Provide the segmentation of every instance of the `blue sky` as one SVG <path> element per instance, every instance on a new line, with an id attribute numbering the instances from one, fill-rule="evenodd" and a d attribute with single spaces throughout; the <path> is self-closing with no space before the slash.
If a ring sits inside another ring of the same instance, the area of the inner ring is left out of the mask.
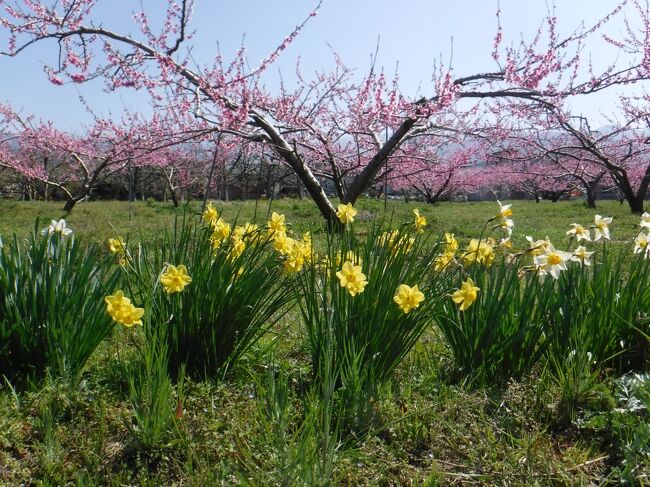
<path id="1" fill-rule="evenodd" d="M 378 41 L 380 47 L 378 63 L 391 75 L 399 63 L 400 85 L 404 93 L 414 94 L 420 86 L 426 95 L 430 80 L 432 63 L 438 59 L 449 60 L 453 48 L 453 64 L 456 75 L 465 75 L 495 68 L 490 56 L 496 25 L 497 0 L 460 0 L 450 1 L 428 0 L 324 0 L 319 15 L 311 20 L 297 39 L 265 75 L 265 84 L 271 88 L 277 86 L 280 71 L 286 80 L 291 80 L 298 56 L 305 74 L 333 66 L 331 49 L 335 50 L 348 66 L 357 68 L 361 73 L 367 70 Z M 43 43 L 14 58 L 0 58 L 0 100 L 52 121 L 64 129 L 77 129 L 90 119 L 77 99 L 81 94 L 99 114 L 119 113 L 126 107 L 132 110 L 147 110 L 148 95 L 127 90 L 104 94 L 101 81 L 82 85 L 68 84 L 62 87 L 51 85 L 43 74 L 43 65 L 56 59 L 56 45 Z M 191 26 L 197 33 L 192 41 L 194 58 L 200 63 L 209 64 L 216 51 L 217 42 L 227 60 L 238 49 L 244 36 L 250 64 L 255 67 L 311 10 L 316 2 L 309 0 L 197 0 L 195 13 Z M 547 2 L 543 0 L 501 0 L 502 24 L 508 43 L 531 37 L 547 11 Z M 617 3 L 611 0 L 555 0 L 560 32 L 567 34 L 584 22 L 593 22 Z M 131 20 L 131 13 L 139 8 L 140 1 L 124 0 L 99 0 L 94 19 L 114 31 L 138 33 Z M 613 98 L 609 95 L 596 100 L 575 100 L 574 110 L 599 120 L 599 112 L 613 110 Z M 153 21 L 161 19 L 163 0 L 141 0 Z M 618 54 L 612 49 L 594 51 L 592 58 L 596 64 L 609 62 Z M 608 32 L 615 36 L 623 31 L 622 21 L 608 26 Z M 6 38 L 0 33 L 0 42 L 6 45 Z"/>

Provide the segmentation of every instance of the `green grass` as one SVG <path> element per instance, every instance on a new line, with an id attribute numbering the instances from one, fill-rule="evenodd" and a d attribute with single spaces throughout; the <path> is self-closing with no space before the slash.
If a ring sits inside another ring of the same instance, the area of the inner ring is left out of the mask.
<path id="1" fill-rule="evenodd" d="M 319 470 L 312 456 L 293 467 L 307 432 L 298 428 L 308 413 L 303 393 L 310 379 L 309 353 L 299 327 L 300 313 L 295 307 L 245 356 L 225 381 L 188 381 L 184 410 L 170 441 L 147 456 L 135 449 L 129 434 L 131 415 L 129 392 L 123 368 L 133 353 L 129 331 L 120 327 L 99 348 L 91 358 L 78 388 L 72 391 L 55 381 L 15 387 L 0 378 L 0 485 L 300 485 L 296 478 Z M 540 366 L 519 380 L 498 388 L 466 388 L 449 377 L 451 357 L 435 332 L 430 331 L 395 372 L 387 398 L 375 405 L 382 422 L 374 433 L 353 445 L 339 445 L 332 457 L 330 485 L 614 485 L 622 481 L 621 471 L 631 470 L 640 485 L 650 476 L 650 461 L 639 435 L 639 424 L 648 425 L 647 410 L 626 417 L 627 427 L 620 419 L 611 427 L 616 388 L 611 377 L 603 376 L 590 402 L 581 406 L 577 419 L 569 423 L 558 421 L 562 390 Z M 184 210 L 160 203 L 134 203 L 130 222 L 127 202 L 82 202 L 68 215 L 63 214 L 60 203 L 0 201 L 0 235 L 6 240 L 13 232 L 24 238 L 32 231 L 35 217 L 40 217 L 42 227 L 51 219 L 65 217 L 70 227 L 86 241 L 103 243 L 117 234 L 137 240 L 157 237 Z M 570 223 L 590 224 L 595 214 L 615 217 L 611 229 L 613 241 L 629 241 L 638 231 L 638 218 L 616 202 L 600 202 L 597 210 L 588 210 L 581 202 L 543 202 L 513 201 L 514 242 L 523 245 L 526 235 L 553 240 L 562 249 Z M 448 230 L 463 239 L 478 236 L 486 220 L 497 212 L 496 203 L 446 203 L 435 206 L 389 201 L 385 212 L 383 201 L 363 200 L 355 206 L 360 210 L 354 230 L 363 232 L 378 219 L 412 220 L 412 209 L 418 207 L 435 235 Z M 323 242 L 322 223 L 312 203 L 307 200 L 260 201 L 255 219 L 255 202 L 217 203 L 226 220 L 265 222 L 269 210 L 285 213 L 295 232 L 314 231 L 316 241 Z M 271 383 L 276 366 L 287 384 L 285 409 L 271 416 L 260 404 L 273 403 Z M 193 203 L 191 211 L 198 211 L 201 203 Z M 285 423 L 273 420 L 279 414 Z"/>
<path id="2" fill-rule="evenodd" d="M 60 202 L 23 202 L 0 200 L 0 235 L 7 236 L 15 232 L 21 236 L 27 236 L 32 229 L 36 217 L 41 218 L 43 226 L 52 219 L 64 218 L 77 234 L 93 241 L 104 242 L 116 233 L 136 237 L 142 232 L 145 238 L 158 234 L 163 227 L 171 227 L 175 216 L 184 212 L 184 207 L 174 208 L 170 203 L 148 202 L 133 202 L 132 207 L 132 217 L 129 221 L 128 203 L 111 201 L 79 203 L 68 216 L 62 211 Z M 580 201 L 551 203 L 547 201 L 536 203 L 532 201 L 513 201 L 515 227 L 513 238 L 515 243 L 523 244 L 525 235 L 531 235 L 537 239 L 549 236 L 552 241 L 562 242 L 571 223 L 591 224 L 595 214 L 614 217 L 612 228 L 612 239 L 616 241 L 632 239 L 638 230 L 638 216 L 631 214 L 627 206 L 614 201 L 599 201 L 597 209 L 589 209 Z M 418 208 L 427 219 L 429 224 L 428 230 L 436 234 L 447 231 L 462 237 L 476 237 L 487 219 L 495 214 L 498 207 L 495 202 L 444 203 L 433 206 L 416 202 L 406 204 L 400 201 L 389 200 L 384 210 L 384 200 L 373 200 L 363 199 L 354 206 L 360 211 L 355 227 L 358 231 L 370 225 L 377 219 L 393 219 L 396 223 L 412 219 L 412 209 Z M 260 224 L 265 223 L 271 210 L 284 213 L 297 233 L 322 227 L 321 219 L 314 204 L 309 200 L 283 199 L 272 201 L 260 200 L 257 206 L 254 201 L 217 202 L 216 206 L 227 220 L 249 221 Z M 197 212 L 201 209 L 201 202 L 192 202 L 189 206 L 190 210 Z"/>

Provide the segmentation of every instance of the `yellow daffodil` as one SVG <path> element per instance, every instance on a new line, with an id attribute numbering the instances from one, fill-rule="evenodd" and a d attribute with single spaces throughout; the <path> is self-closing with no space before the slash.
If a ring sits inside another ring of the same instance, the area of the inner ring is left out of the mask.
<path id="1" fill-rule="evenodd" d="M 236 226 L 233 231 L 233 236 L 241 239 L 246 242 L 251 243 L 259 238 L 258 226 L 247 222 L 242 226 Z"/>
<path id="2" fill-rule="evenodd" d="M 354 296 L 359 293 L 362 293 L 367 283 L 366 276 L 362 272 L 361 266 L 355 265 L 349 261 L 345 261 L 341 270 L 336 273 L 336 275 L 339 279 L 341 287 L 346 288 L 350 295 Z"/>
<path id="3" fill-rule="evenodd" d="M 579 241 L 584 240 L 591 241 L 590 230 L 586 229 L 581 225 L 576 223 L 571 224 L 572 228 L 566 232 L 566 235 L 574 237 Z"/>
<path id="4" fill-rule="evenodd" d="M 301 244 L 296 244 L 292 246 L 292 247 L 284 263 L 285 273 L 290 274 L 298 272 L 303 268 L 305 262 L 304 251 Z"/>
<path id="5" fill-rule="evenodd" d="M 340 221 L 344 224 L 348 224 L 353 222 L 354 218 L 357 214 L 357 211 L 350 202 L 346 204 L 339 204 L 337 208 L 336 214 Z"/>
<path id="6" fill-rule="evenodd" d="M 229 258 L 233 260 L 242 255 L 245 249 L 246 244 L 242 238 L 238 236 L 234 236 L 231 242 L 231 247 L 229 253 Z"/>
<path id="7" fill-rule="evenodd" d="M 277 232 L 281 232 L 285 233 L 286 231 L 285 217 L 284 215 L 273 212 L 270 219 L 268 220 L 267 225 L 269 235 L 273 236 Z"/>
<path id="8" fill-rule="evenodd" d="M 573 251 L 571 259 L 573 261 L 581 263 L 583 265 L 588 266 L 592 265 L 590 260 L 591 256 L 594 252 L 590 252 L 583 246 L 579 246 Z"/>
<path id="9" fill-rule="evenodd" d="M 477 239 L 471 239 L 463 256 L 463 265 L 468 266 L 475 262 L 483 265 L 486 267 L 490 267 L 494 259 L 494 245 L 493 240 L 484 240 L 480 241 Z"/>
<path id="10" fill-rule="evenodd" d="M 118 236 L 117 238 L 108 238 L 108 248 L 111 253 L 120 255 L 124 255 L 126 251 L 126 245 L 122 237 Z"/>
<path id="11" fill-rule="evenodd" d="M 460 311 L 464 311 L 470 307 L 477 298 L 477 294 L 480 290 L 480 288 L 476 287 L 472 279 L 468 278 L 467 280 L 462 283 L 460 288 L 455 291 L 452 295 L 452 299 L 454 303 L 460 305 Z"/>
<path id="12" fill-rule="evenodd" d="M 218 212 L 211 202 L 209 202 L 206 207 L 202 215 L 202 218 L 205 223 L 209 225 L 213 225 L 217 221 L 218 217 Z"/>
<path id="13" fill-rule="evenodd" d="M 141 319 L 144 314 L 144 308 L 138 308 L 132 305 L 129 305 L 128 309 L 121 315 L 119 321 L 117 318 L 116 321 L 123 325 L 127 327 L 131 327 L 137 325 L 143 326 L 142 319 Z"/>
<path id="14" fill-rule="evenodd" d="M 105 296 L 104 300 L 107 306 L 107 312 L 112 316 L 113 316 L 121 312 L 123 308 L 124 308 L 131 304 L 130 298 L 125 297 L 123 291 L 119 290 L 113 295 Z"/>
<path id="15" fill-rule="evenodd" d="M 433 262 L 434 266 L 434 270 L 437 272 L 441 272 L 453 261 L 454 257 L 454 252 L 445 252 L 440 254 L 434 258 Z"/>
<path id="16" fill-rule="evenodd" d="M 280 254 L 284 255 L 288 255 L 291 251 L 295 244 L 295 240 L 292 238 L 287 236 L 285 232 L 280 231 L 276 231 L 273 235 L 273 246 Z"/>
<path id="17" fill-rule="evenodd" d="M 600 215 L 595 215 L 594 224 L 594 241 L 600 240 L 601 238 L 610 239 L 609 226 L 612 222 L 613 218 L 611 217 L 603 217 Z"/>
<path id="18" fill-rule="evenodd" d="M 225 239 L 227 239 L 231 232 L 231 226 L 222 219 L 218 217 L 218 219 L 212 222 L 213 231 L 210 238 L 213 248 L 217 248 Z"/>
<path id="19" fill-rule="evenodd" d="M 534 263 L 538 271 L 541 276 L 549 274 L 554 278 L 558 280 L 560 272 L 567 269 L 567 263 L 572 257 L 572 253 L 557 250 L 553 249 L 546 253 L 538 255 L 534 257 Z"/>
<path id="20" fill-rule="evenodd" d="M 187 285 L 193 281 L 188 274 L 185 265 L 173 266 L 175 265 L 168 265 L 160 277 L 160 282 L 163 286 L 167 294 L 170 294 L 178 292 L 182 292 Z"/>
<path id="21" fill-rule="evenodd" d="M 446 244 L 445 253 L 450 253 L 448 252 L 455 253 L 458 249 L 459 245 L 453 234 L 448 233 L 444 233 L 444 237 Z"/>
<path id="22" fill-rule="evenodd" d="M 130 299 L 125 297 L 122 291 L 118 290 L 114 295 L 105 296 L 104 300 L 107 305 L 107 311 L 113 320 L 125 326 L 130 327 L 143 324 L 141 319 L 144 313 L 144 308 L 137 308 L 131 303 Z"/>
<path id="23" fill-rule="evenodd" d="M 414 220 L 415 228 L 418 233 L 422 233 L 424 232 L 424 228 L 427 226 L 427 222 L 425 217 L 421 215 L 420 214 L 418 209 L 414 209 L 413 211 L 414 215 Z"/>
<path id="24" fill-rule="evenodd" d="M 424 299 L 424 294 L 419 290 L 417 285 L 411 287 L 405 284 L 400 284 L 394 297 L 394 301 L 406 315 L 412 310 L 418 308 L 420 304 Z"/>
<path id="25" fill-rule="evenodd" d="M 405 234 L 400 234 L 400 232 L 396 230 L 385 232 L 379 237 L 379 245 L 387 245 L 390 250 L 392 256 L 401 252 L 403 253 L 407 253 L 411 251 L 416 239 Z"/>

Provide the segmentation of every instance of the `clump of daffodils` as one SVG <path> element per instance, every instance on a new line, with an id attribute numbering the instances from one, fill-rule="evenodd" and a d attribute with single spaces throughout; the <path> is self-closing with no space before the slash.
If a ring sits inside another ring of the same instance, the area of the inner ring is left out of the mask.
<path id="1" fill-rule="evenodd" d="M 160 276 L 160 282 L 167 294 L 171 294 L 183 291 L 186 286 L 192 282 L 192 279 L 187 272 L 185 265 L 173 266 L 175 265 L 167 265 Z"/>
<path id="2" fill-rule="evenodd" d="M 124 293 L 119 289 L 114 295 L 105 296 L 104 300 L 107 306 L 107 311 L 108 313 L 114 321 L 127 327 L 132 327 L 136 325 L 142 326 L 142 318 L 144 314 L 144 309 L 135 307 L 131 302 L 129 298 L 125 297 Z"/>

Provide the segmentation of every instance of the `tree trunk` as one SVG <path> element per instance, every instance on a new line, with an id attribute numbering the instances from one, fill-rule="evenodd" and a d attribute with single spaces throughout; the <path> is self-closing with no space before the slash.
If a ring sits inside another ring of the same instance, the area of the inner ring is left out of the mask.
<path id="1" fill-rule="evenodd" d="M 644 211 L 644 202 L 643 198 L 640 198 L 636 196 L 632 197 L 627 197 L 628 204 L 632 213 L 637 214 L 642 214 Z"/>
<path id="2" fill-rule="evenodd" d="M 596 207 L 596 193 L 594 189 L 590 187 L 589 187 L 587 188 L 586 189 L 586 204 L 588 208 L 595 209 Z"/>

